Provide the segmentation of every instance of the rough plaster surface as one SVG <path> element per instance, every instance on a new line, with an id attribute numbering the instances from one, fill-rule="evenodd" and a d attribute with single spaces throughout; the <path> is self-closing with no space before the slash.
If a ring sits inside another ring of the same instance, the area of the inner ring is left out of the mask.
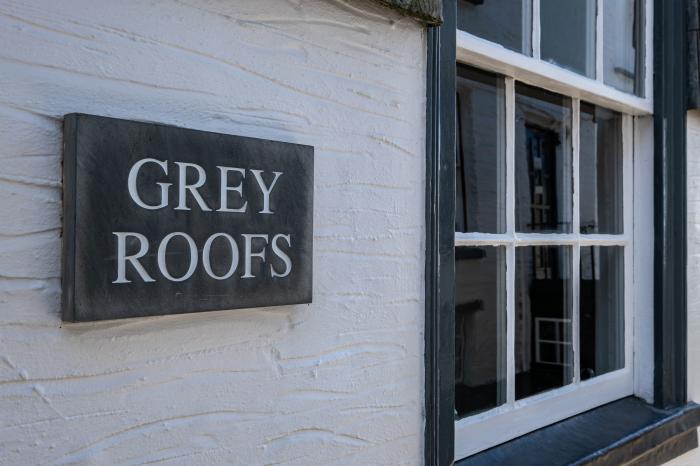
<path id="1" fill-rule="evenodd" d="M 700 111 L 690 111 L 687 115 L 687 204 L 688 262 L 687 267 L 688 281 L 688 398 L 696 402 L 700 402 Z M 696 466 L 700 464 L 700 449 L 696 449 L 668 463 L 674 466 Z"/>
<path id="2" fill-rule="evenodd" d="M 422 458 L 425 35 L 418 23 L 369 4 L 337 0 L 63 0 L 0 0 L 0 299 L 0 464 L 137 464 L 161 461 L 167 464 L 417 464 Z M 314 238 L 314 303 L 310 305 L 63 325 L 59 318 L 60 286 L 61 116 L 71 111 L 161 122 L 199 129 L 310 144 L 316 146 Z"/>

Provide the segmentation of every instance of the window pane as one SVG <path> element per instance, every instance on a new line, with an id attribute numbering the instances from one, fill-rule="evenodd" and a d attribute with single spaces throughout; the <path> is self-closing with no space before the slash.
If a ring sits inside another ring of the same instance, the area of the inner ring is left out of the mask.
<path id="1" fill-rule="evenodd" d="M 563 1 L 559 0 L 541 0 L 540 7 L 541 29 L 541 58 L 590 77 L 595 78 L 596 0 Z"/>
<path id="2" fill-rule="evenodd" d="M 505 272 L 505 247 L 457 247 L 456 252 L 455 323 L 455 407 L 458 418 L 498 406 L 505 402 L 506 386 L 506 349 Z"/>
<path id="3" fill-rule="evenodd" d="M 522 84 L 516 82 L 515 137 L 515 209 L 516 230 L 520 232 L 571 232 L 572 206 L 572 179 L 571 112 L 570 99 L 557 94 Z"/>
<path id="4" fill-rule="evenodd" d="M 531 0 L 458 0 L 457 28 L 485 39 L 502 45 L 507 48 L 531 56 Z"/>
<path id="5" fill-rule="evenodd" d="M 580 175 L 580 233 L 619 234 L 623 232 L 622 155 L 622 117 L 619 113 L 581 102 L 579 171 Z"/>
<path id="6" fill-rule="evenodd" d="M 503 79 L 495 75 L 464 66 L 459 64 L 457 82 L 457 117 L 456 190 L 456 232 L 474 232 L 501 233 L 505 231 L 505 103 Z"/>
<path id="7" fill-rule="evenodd" d="M 567 246 L 533 246 L 516 248 L 515 317 L 515 385 L 516 399 L 524 398 L 550 389 L 564 386 L 572 382 L 573 372 L 571 273 L 571 248 Z"/>
<path id="8" fill-rule="evenodd" d="M 603 247 L 599 246 L 581 247 L 580 282 L 580 321 L 581 381 L 625 367 L 624 366 L 624 248 L 620 246 Z"/>
<path id="9" fill-rule="evenodd" d="M 604 79 L 605 83 L 626 92 L 643 95 L 643 75 L 644 71 L 643 60 L 644 56 L 643 41 L 644 18 L 643 13 L 643 3 L 638 0 L 603 1 L 603 29 L 604 51 L 603 55 L 604 67 Z"/>

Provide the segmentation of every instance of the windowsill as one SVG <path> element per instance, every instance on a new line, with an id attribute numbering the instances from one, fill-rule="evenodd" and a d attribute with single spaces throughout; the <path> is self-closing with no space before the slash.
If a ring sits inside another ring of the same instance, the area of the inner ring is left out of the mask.
<path id="1" fill-rule="evenodd" d="M 627 397 L 564 420 L 456 462 L 457 466 L 503 465 L 517 464 L 521 465 L 614 464 L 661 464 L 699 446 L 696 429 L 700 424 L 700 405 L 690 403 L 680 408 L 669 410 L 657 409 L 634 397 Z"/>

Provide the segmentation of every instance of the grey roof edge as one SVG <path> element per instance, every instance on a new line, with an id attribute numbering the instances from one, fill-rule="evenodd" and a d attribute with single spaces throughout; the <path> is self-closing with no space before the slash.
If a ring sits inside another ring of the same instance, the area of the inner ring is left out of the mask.
<path id="1" fill-rule="evenodd" d="M 443 23 L 442 12 L 442 0 L 373 0 L 374 2 L 400 12 L 417 20 L 429 26 L 438 26 Z"/>

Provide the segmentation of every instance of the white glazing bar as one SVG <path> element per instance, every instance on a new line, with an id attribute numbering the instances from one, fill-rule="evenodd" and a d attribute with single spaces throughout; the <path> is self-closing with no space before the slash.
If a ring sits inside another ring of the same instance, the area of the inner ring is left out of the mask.
<path id="1" fill-rule="evenodd" d="M 572 204 L 573 211 L 572 214 L 572 233 L 577 236 L 580 231 L 580 209 L 579 204 L 580 200 L 579 193 L 579 167 L 580 145 L 580 100 L 574 97 L 572 100 L 572 169 L 573 181 Z"/>
<path id="2" fill-rule="evenodd" d="M 653 19 L 653 0 L 641 0 L 645 5 L 645 27 L 644 42 L 645 66 L 644 75 L 645 79 L 644 86 L 644 98 L 648 101 L 653 103 Z"/>
<path id="3" fill-rule="evenodd" d="M 631 236 L 626 234 L 619 235 L 597 234 L 580 235 L 572 234 L 523 233 L 518 233 L 514 235 L 506 234 L 466 233 L 457 232 L 455 235 L 455 246 L 505 245 L 517 241 L 518 246 L 539 245 L 571 245 L 579 243 L 584 246 L 596 245 L 607 246 L 625 246 L 631 242 Z"/>
<path id="4" fill-rule="evenodd" d="M 507 284 L 506 305 L 507 318 L 506 325 L 506 338 L 507 360 L 506 368 L 507 370 L 507 381 L 506 402 L 508 406 L 513 406 L 515 402 L 515 297 L 514 293 L 515 287 L 515 246 L 512 242 L 507 248 L 507 259 L 506 280 Z"/>
<path id="5" fill-rule="evenodd" d="M 548 245 L 570 245 L 575 244 L 578 240 L 578 236 L 574 234 L 548 233 L 516 233 L 515 238 L 519 246 Z"/>
<path id="6" fill-rule="evenodd" d="M 572 256 L 572 324 L 572 340 L 574 364 L 574 372 L 573 376 L 574 384 L 577 385 L 580 383 L 580 334 L 579 330 L 580 326 L 580 302 L 579 298 L 580 292 L 580 245 L 576 243 L 573 247 Z"/>
<path id="7" fill-rule="evenodd" d="M 599 245 L 604 246 L 625 246 L 631 242 L 631 236 L 626 234 L 620 235 L 596 234 L 589 235 L 580 235 L 579 243 L 583 246 Z"/>
<path id="8" fill-rule="evenodd" d="M 515 79 L 507 77 L 505 79 L 505 105 L 506 109 L 505 116 L 506 159 L 506 232 L 511 238 L 515 230 L 515 159 Z"/>
<path id="9" fill-rule="evenodd" d="M 580 231 L 580 198 L 579 193 L 580 185 L 579 174 L 580 142 L 580 100 L 575 98 L 572 101 L 572 162 L 573 184 L 572 202 L 573 206 L 572 225 L 574 235 L 579 237 Z M 574 365 L 574 384 L 580 383 L 580 343 L 579 339 L 580 311 L 580 304 L 579 300 L 580 286 L 579 278 L 580 270 L 579 264 L 580 258 L 580 245 L 577 243 L 573 245 L 572 256 L 572 338 Z"/>
<path id="10" fill-rule="evenodd" d="M 510 244 L 513 240 L 512 235 L 506 234 L 473 233 L 469 233 L 455 232 L 455 246 L 462 246 L 499 245 L 503 245 Z"/>
<path id="11" fill-rule="evenodd" d="M 540 8 L 540 0 L 532 0 L 532 57 L 539 60 L 541 56 L 541 31 Z"/>
<path id="12" fill-rule="evenodd" d="M 602 82 L 604 81 L 604 46 L 603 37 L 604 32 L 603 29 L 604 25 L 603 10 L 603 4 L 604 0 L 596 0 L 596 39 L 595 43 L 596 51 L 596 80 Z"/>
<path id="13" fill-rule="evenodd" d="M 515 301 L 514 297 L 515 263 L 515 247 L 513 242 L 515 227 L 515 103 L 515 81 L 511 78 L 505 78 L 505 91 L 506 117 L 505 121 L 506 131 L 506 176 L 507 180 L 506 189 L 506 225 L 507 229 L 506 236 L 512 241 L 507 245 L 506 264 L 506 380 L 506 402 L 509 407 L 515 403 L 515 334 Z"/>

